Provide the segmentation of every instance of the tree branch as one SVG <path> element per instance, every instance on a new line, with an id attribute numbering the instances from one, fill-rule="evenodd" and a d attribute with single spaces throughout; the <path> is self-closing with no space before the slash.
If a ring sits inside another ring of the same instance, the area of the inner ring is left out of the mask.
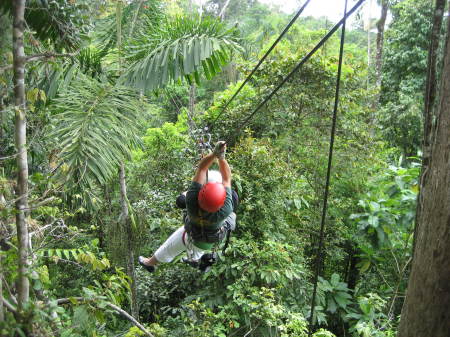
<path id="1" fill-rule="evenodd" d="M 146 330 L 146 328 L 133 317 L 125 311 L 119 307 L 109 302 L 106 302 L 106 305 L 121 315 L 132 323 L 142 331 L 148 336 L 150 337 L 154 337 L 151 333 Z M 62 298 L 57 300 L 57 304 L 59 305 L 72 303 L 70 299 L 75 300 L 81 302 L 88 302 L 89 300 L 82 297 L 76 297 L 72 298 Z"/>
<path id="2" fill-rule="evenodd" d="M 25 63 L 43 60 L 46 60 L 61 57 L 73 57 L 75 56 L 80 52 L 78 51 L 74 53 L 55 53 L 47 52 L 31 55 L 25 57 Z M 13 68 L 13 64 L 9 64 L 0 68 L 0 74 L 4 72 Z"/>
<path id="3" fill-rule="evenodd" d="M 3 299 L 2 298 L 3 302 L 3 303 L 8 310 L 13 313 L 17 313 L 17 311 L 15 307 L 10 303 L 9 302 L 9 301 L 4 298 Z"/>
<path id="4" fill-rule="evenodd" d="M 34 210 L 47 204 L 52 202 L 57 198 L 53 196 L 39 202 L 35 204 L 33 204 L 27 209 L 30 210 Z M 31 205 L 31 202 L 30 203 Z"/>

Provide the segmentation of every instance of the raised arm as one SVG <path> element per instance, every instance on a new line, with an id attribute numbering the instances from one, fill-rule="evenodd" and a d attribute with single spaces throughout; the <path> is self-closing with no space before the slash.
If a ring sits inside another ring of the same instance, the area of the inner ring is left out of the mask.
<path id="1" fill-rule="evenodd" d="M 231 189 L 231 171 L 230 167 L 227 162 L 225 158 L 221 158 L 220 160 L 219 158 L 219 170 L 222 176 L 222 182 L 225 188 L 226 187 L 230 187 Z"/>
<path id="2" fill-rule="evenodd" d="M 211 153 L 202 158 L 197 167 L 193 180 L 194 181 L 202 185 L 206 183 L 206 179 L 208 170 L 216 158 L 216 156 L 212 153 Z"/>
<path id="3" fill-rule="evenodd" d="M 231 189 L 231 170 L 225 158 L 226 147 L 226 143 L 223 141 L 219 141 L 216 145 L 213 154 L 218 158 L 219 164 L 219 170 L 222 176 L 222 182 L 224 186 L 225 187 L 230 187 Z"/>

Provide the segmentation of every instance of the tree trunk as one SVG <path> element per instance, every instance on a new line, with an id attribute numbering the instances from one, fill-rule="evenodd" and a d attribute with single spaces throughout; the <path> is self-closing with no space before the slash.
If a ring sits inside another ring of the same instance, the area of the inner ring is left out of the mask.
<path id="1" fill-rule="evenodd" d="M 188 113 L 188 119 L 187 121 L 190 132 L 194 131 L 195 129 L 194 119 L 195 109 L 196 89 L 195 84 L 192 84 L 189 89 L 189 101 L 188 110 L 187 115 Z"/>
<path id="2" fill-rule="evenodd" d="M 4 136 L 3 133 L 3 124 L 4 108 L 5 110 L 3 99 L 3 90 L 0 89 L 1 90 L 0 93 L 0 150 L 2 150 L 2 141 Z M 4 167 L 3 166 L 0 160 L 0 167 Z M 2 151 L 0 151 L 0 153 L 5 153 Z"/>
<path id="3" fill-rule="evenodd" d="M 424 160 L 429 156 L 431 141 L 432 130 L 433 110 L 436 94 L 436 78 L 437 76 L 436 71 L 437 55 L 439 44 L 439 38 L 442 25 L 443 15 L 445 7 L 445 0 L 436 0 L 436 3 L 433 18 L 433 24 L 430 39 L 430 45 L 428 57 L 427 77 L 425 97 L 424 118 L 424 141 L 423 148 L 424 146 Z M 427 165 L 427 159 L 423 164 Z"/>
<path id="4" fill-rule="evenodd" d="M 408 286 L 406 299 L 403 307 L 398 337 L 450 337 L 450 194 L 450 98 L 448 94 L 450 90 L 450 32 L 447 32 L 447 36 L 444 54 L 443 76 L 441 81 L 439 102 L 436 107 L 436 126 L 430 137 L 431 141 L 430 162 L 422 177 L 420 195 L 418 206 L 419 216 L 415 236 L 415 246 L 411 273 Z"/>
<path id="5" fill-rule="evenodd" d="M 421 180 L 421 186 L 426 177 L 430 160 L 431 152 L 432 137 L 434 134 L 436 119 L 434 106 L 436 97 L 436 84 L 437 72 L 436 74 L 437 55 L 439 44 L 440 34 L 445 6 L 445 0 L 436 0 L 436 3 L 433 18 L 433 24 L 431 32 L 428 59 L 426 87 L 424 101 L 424 130 L 423 147 Z M 418 206 L 416 214 L 416 225 L 414 231 L 413 251 L 415 250 L 415 246 L 421 208 Z M 418 197 L 418 203 L 423 204 L 423 194 L 420 193 Z"/>
<path id="6" fill-rule="evenodd" d="M 360 260 L 357 255 L 357 251 L 355 247 L 351 247 L 348 253 L 349 255 L 348 268 L 347 266 L 346 278 L 344 278 L 347 284 L 347 287 L 352 290 L 355 290 L 359 276 L 359 270 L 357 266 L 357 264 Z"/>
<path id="7" fill-rule="evenodd" d="M 380 18 L 377 22 L 377 26 L 376 49 L 376 85 L 379 90 L 381 84 L 382 56 L 383 52 L 384 34 L 385 25 L 388 9 L 388 0 L 381 0 L 381 14 Z"/>
<path id="8" fill-rule="evenodd" d="M 125 265 L 126 263 L 126 271 L 131 280 L 130 286 L 131 296 L 131 313 L 133 317 L 138 318 L 139 316 L 139 310 L 137 302 L 137 297 L 136 280 L 134 260 L 133 230 L 132 229 L 129 215 L 128 202 L 126 183 L 125 166 L 123 161 L 120 163 L 119 176 L 121 203 L 121 214 L 119 218 L 120 224 L 122 227 L 122 232 L 127 233 L 123 236 L 126 243 L 123 247 L 125 248 L 126 252 Z M 122 50 L 122 25 L 123 5 L 121 1 L 117 2 L 116 11 L 117 40 L 119 71 L 120 75 L 122 71 L 122 60 L 121 56 Z M 139 5 L 139 7 L 142 3 L 142 0 Z M 132 31 L 130 31 L 131 36 Z"/>
<path id="9" fill-rule="evenodd" d="M 3 274 L 2 255 L 0 255 L 0 326 L 4 319 L 4 315 L 3 298 Z"/>
<path id="10" fill-rule="evenodd" d="M 25 57 L 23 41 L 25 0 L 17 0 L 13 2 L 14 13 L 13 24 L 13 55 L 14 77 L 15 113 L 15 142 L 17 154 L 17 185 L 16 192 L 17 196 L 16 207 L 16 220 L 18 243 L 18 254 L 19 258 L 18 265 L 17 292 L 18 290 L 18 311 L 20 311 L 29 298 L 29 281 L 27 277 L 28 271 L 28 226 L 26 222 L 26 212 L 28 208 L 28 170 L 26 140 L 26 111 L 25 88 Z"/>
<path id="11" fill-rule="evenodd" d="M 371 21 L 372 19 L 371 14 L 372 0 L 369 0 L 369 2 L 368 7 L 369 5 L 368 14 L 368 20 L 367 39 L 368 40 L 367 47 L 367 59 L 368 69 L 370 69 L 371 63 L 371 41 L 370 37 L 371 25 Z M 367 81 L 367 85 L 369 88 L 369 78 Z"/>
<path id="12" fill-rule="evenodd" d="M 189 89 L 189 110 L 191 117 L 192 118 L 193 118 L 195 109 L 196 90 L 196 88 L 194 84 L 192 84 Z"/>
<path id="13" fill-rule="evenodd" d="M 139 313 L 139 309 L 137 303 L 136 277 L 135 272 L 134 258 L 133 231 L 131 227 L 131 223 L 129 215 L 127 192 L 126 184 L 125 167 L 124 163 L 121 162 L 119 175 L 120 183 L 121 207 L 121 213 L 120 220 L 122 227 L 126 234 L 125 238 L 126 242 L 125 247 L 127 253 L 126 260 L 126 265 L 127 275 L 130 277 L 131 281 L 130 287 L 131 291 L 131 312 L 134 318 L 138 318 Z"/>
<path id="14" fill-rule="evenodd" d="M 225 16 L 225 12 L 230 2 L 230 0 L 227 0 L 223 6 L 218 16 L 221 21 L 224 21 Z"/>

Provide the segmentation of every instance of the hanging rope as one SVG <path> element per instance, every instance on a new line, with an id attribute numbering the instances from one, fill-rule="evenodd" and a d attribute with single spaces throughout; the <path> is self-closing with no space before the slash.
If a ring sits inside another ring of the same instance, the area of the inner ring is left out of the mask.
<path id="1" fill-rule="evenodd" d="M 314 329 L 314 316 L 315 304 L 317 292 L 318 278 L 323 260 L 322 253 L 324 245 L 324 235 L 325 223 L 329 190 L 332 160 L 337 118 L 337 112 L 339 100 L 339 95 L 341 74 L 345 36 L 347 4 L 347 0 L 345 0 L 344 16 L 343 20 L 340 44 L 339 59 L 337 78 L 333 114 L 329 150 L 327 172 L 323 203 L 318 251 L 316 259 L 316 269 L 313 282 L 314 284 L 311 306 L 309 321 L 309 331 L 308 336 L 311 337 Z"/>
<path id="2" fill-rule="evenodd" d="M 301 7 L 296 14 L 291 20 L 281 33 L 276 40 L 266 52 L 262 58 L 260 59 L 258 63 L 233 95 L 227 102 L 224 106 L 221 111 L 218 115 L 214 120 L 210 129 L 211 130 L 217 121 L 229 105 L 239 93 L 246 84 L 252 77 L 255 72 L 264 61 L 287 32 L 303 11 L 307 5 L 311 0 L 307 0 Z"/>
<path id="3" fill-rule="evenodd" d="M 252 112 L 246 119 L 237 123 L 238 126 L 232 131 L 226 139 L 227 143 L 238 136 L 244 127 L 263 106 L 269 101 L 288 80 L 312 57 L 315 53 L 339 28 L 345 22 L 346 18 L 356 11 L 365 0 L 359 0 L 344 16 L 318 43 L 296 66 L 277 86 Z"/>

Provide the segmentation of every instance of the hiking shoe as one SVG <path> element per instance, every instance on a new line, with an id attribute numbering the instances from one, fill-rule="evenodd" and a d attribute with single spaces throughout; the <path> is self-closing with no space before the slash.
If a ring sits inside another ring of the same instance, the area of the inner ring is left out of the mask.
<path id="1" fill-rule="evenodd" d="M 147 265 L 144 263 L 145 257 L 141 256 L 139 256 L 138 259 L 138 263 L 145 269 L 149 272 L 152 273 L 156 270 L 155 266 Z"/>

